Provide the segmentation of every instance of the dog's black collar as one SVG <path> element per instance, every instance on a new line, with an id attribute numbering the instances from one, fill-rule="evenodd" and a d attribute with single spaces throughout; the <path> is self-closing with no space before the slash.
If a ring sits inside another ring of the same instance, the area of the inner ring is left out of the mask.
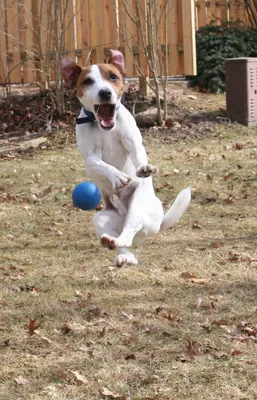
<path id="1" fill-rule="evenodd" d="M 84 105 L 82 108 L 84 113 L 87 116 L 85 117 L 80 117 L 76 118 L 76 124 L 77 124 L 92 123 L 96 121 L 95 116 L 94 114 L 85 109 Z"/>
<path id="2" fill-rule="evenodd" d="M 84 106 L 82 107 L 84 114 L 87 116 L 85 117 L 80 117 L 76 118 L 76 124 L 78 125 L 86 123 L 94 123 L 96 120 L 95 115 L 91 112 L 89 112 Z M 116 112 L 117 112 L 120 106 L 120 102 L 116 107 Z"/>

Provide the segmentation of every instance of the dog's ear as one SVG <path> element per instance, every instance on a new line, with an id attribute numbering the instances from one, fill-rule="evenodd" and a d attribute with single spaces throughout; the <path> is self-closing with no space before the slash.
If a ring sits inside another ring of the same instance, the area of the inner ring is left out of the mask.
<path id="1" fill-rule="evenodd" d="M 82 70 L 82 69 L 73 59 L 68 56 L 64 56 L 61 61 L 60 66 L 63 77 L 66 84 L 71 87 L 75 87 L 78 78 Z"/>
<path id="2" fill-rule="evenodd" d="M 125 66 L 124 57 L 122 53 L 120 51 L 116 50 L 109 50 L 111 54 L 109 61 L 109 63 L 110 63 L 116 66 L 123 76 L 125 76 L 126 71 Z"/>

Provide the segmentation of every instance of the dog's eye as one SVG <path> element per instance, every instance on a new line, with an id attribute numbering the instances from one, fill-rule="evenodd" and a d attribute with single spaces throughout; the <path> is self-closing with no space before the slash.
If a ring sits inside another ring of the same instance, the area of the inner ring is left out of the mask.
<path id="1" fill-rule="evenodd" d="M 114 82 L 115 82 L 119 79 L 118 78 L 114 73 L 111 73 L 110 76 L 110 80 Z"/>
<path id="2" fill-rule="evenodd" d="M 86 85 L 92 85 L 94 82 L 94 80 L 90 78 L 86 78 L 82 83 Z"/>

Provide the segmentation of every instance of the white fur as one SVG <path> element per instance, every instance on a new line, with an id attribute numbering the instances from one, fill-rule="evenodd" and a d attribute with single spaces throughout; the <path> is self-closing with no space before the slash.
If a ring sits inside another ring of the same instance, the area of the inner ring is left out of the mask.
<path id="1" fill-rule="evenodd" d="M 136 175 L 145 176 L 145 170 L 150 175 L 158 169 L 148 164 L 147 157 L 140 132 L 133 117 L 121 103 L 115 117 L 115 126 L 109 131 L 103 131 L 97 122 L 76 125 L 76 134 L 78 146 L 85 160 L 88 177 L 99 187 L 102 193 L 105 205 L 104 209 L 96 214 L 94 218 L 94 223 L 97 236 L 101 239 L 102 245 L 111 248 L 116 248 L 120 254 L 115 258 L 116 265 L 121 266 L 125 264 L 137 265 L 137 259 L 127 248 L 134 244 L 140 243 L 146 238 L 154 235 L 160 231 L 169 228 L 179 219 L 190 203 L 190 189 L 188 188 L 180 192 L 173 205 L 165 216 L 161 202 L 155 195 L 151 175 L 145 178 Z M 90 75 L 96 83 L 87 89 L 80 100 L 87 110 L 94 113 L 94 104 L 99 104 L 98 93 L 101 88 L 109 88 L 112 92 L 110 103 L 115 104 L 120 102 L 115 91 L 110 83 L 103 79 L 97 66 L 93 66 L 91 70 Z M 85 117 L 83 109 L 79 117 Z"/>

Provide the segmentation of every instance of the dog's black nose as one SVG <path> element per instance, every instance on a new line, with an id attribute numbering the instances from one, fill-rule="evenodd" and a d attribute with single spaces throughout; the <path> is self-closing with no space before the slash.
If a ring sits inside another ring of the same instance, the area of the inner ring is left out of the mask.
<path id="1" fill-rule="evenodd" d="M 106 88 L 107 89 L 102 89 L 98 92 L 100 93 L 98 94 L 100 99 L 104 101 L 109 101 L 111 99 L 112 95 L 112 93 L 110 89 Z"/>

